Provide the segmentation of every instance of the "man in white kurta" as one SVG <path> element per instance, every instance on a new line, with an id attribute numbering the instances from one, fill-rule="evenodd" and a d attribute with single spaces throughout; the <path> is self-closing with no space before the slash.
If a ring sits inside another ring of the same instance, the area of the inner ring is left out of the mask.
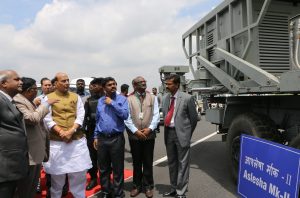
<path id="1" fill-rule="evenodd" d="M 71 192 L 75 198 L 85 198 L 86 171 L 92 167 L 85 136 L 84 135 L 80 128 L 83 122 L 84 116 L 84 107 L 80 97 L 76 94 L 69 91 L 69 79 L 66 73 L 58 73 L 56 76 L 56 91 L 47 95 L 45 99 L 59 99 L 59 102 L 52 106 L 50 112 L 45 118 L 47 125 L 50 130 L 50 157 L 48 162 L 44 164 L 44 168 L 47 173 L 51 175 L 51 198 L 61 198 L 63 185 L 64 186 L 66 174 L 68 174 L 69 182 L 69 187 Z"/>

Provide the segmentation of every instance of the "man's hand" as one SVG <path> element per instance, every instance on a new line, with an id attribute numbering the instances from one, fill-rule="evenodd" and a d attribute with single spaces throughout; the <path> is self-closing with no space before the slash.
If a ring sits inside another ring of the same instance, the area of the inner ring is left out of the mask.
<path id="1" fill-rule="evenodd" d="M 73 132 L 70 130 L 67 131 L 61 130 L 59 134 L 61 138 L 62 138 L 64 142 L 69 143 L 73 140 L 72 139 Z"/>
<path id="2" fill-rule="evenodd" d="M 141 130 L 143 134 L 147 137 L 149 136 L 152 131 L 150 128 L 145 128 Z"/>
<path id="3" fill-rule="evenodd" d="M 34 104 L 38 107 L 41 103 L 41 99 L 39 98 L 35 98 L 33 101 Z"/>
<path id="4" fill-rule="evenodd" d="M 106 96 L 104 101 L 106 105 L 107 104 L 108 105 L 112 103 L 112 99 L 110 97 Z"/>
<path id="5" fill-rule="evenodd" d="M 60 101 L 59 99 L 48 99 L 47 102 L 50 106 L 51 105 Z"/>
<path id="6" fill-rule="evenodd" d="M 93 146 L 95 150 L 98 150 L 98 139 L 94 139 Z"/>
<path id="7" fill-rule="evenodd" d="M 133 134 L 139 139 L 142 140 L 146 140 L 147 137 L 146 136 L 142 131 L 138 130 Z"/>

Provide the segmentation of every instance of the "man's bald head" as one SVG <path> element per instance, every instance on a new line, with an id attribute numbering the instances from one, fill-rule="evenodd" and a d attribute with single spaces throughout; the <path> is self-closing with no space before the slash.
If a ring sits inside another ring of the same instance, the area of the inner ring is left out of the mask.
<path id="1" fill-rule="evenodd" d="M 22 84 L 23 84 L 19 76 L 16 72 L 17 71 L 11 70 L 4 70 L 0 71 L 0 90 L 1 90 L 9 95 L 9 96 L 14 97 L 16 94 L 21 92 L 22 90 Z"/>
<path id="2" fill-rule="evenodd" d="M 55 83 L 56 90 L 62 93 L 67 93 L 69 90 L 69 78 L 67 74 L 62 72 L 60 72 L 55 75 L 56 82 Z"/>
<path id="3" fill-rule="evenodd" d="M 67 74 L 62 72 L 58 72 L 55 76 L 55 78 L 57 78 L 58 79 L 64 77 L 65 76 L 69 77 L 68 76 Z"/>
<path id="4" fill-rule="evenodd" d="M 140 93 L 146 92 L 145 91 L 147 87 L 146 80 L 141 76 L 139 76 L 137 77 L 132 80 L 132 84 L 134 89 L 134 91 L 138 91 Z"/>
<path id="5" fill-rule="evenodd" d="M 4 70 L 0 71 L 0 81 L 1 83 L 9 78 L 14 74 L 17 73 L 13 70 Z"/>

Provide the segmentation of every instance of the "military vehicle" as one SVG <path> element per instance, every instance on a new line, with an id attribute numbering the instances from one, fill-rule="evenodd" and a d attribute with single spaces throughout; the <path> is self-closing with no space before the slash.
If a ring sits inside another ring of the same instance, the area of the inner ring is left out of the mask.
<path id="1" fill-rule="evenodd" d="M 300 58 L 299 46 L 300 38 L 300 0 L 225 0 L 184 33 L 182 37 L 183 49 L 194 78 L 190 91 L 207 96 L 207 100 L 210 104 L 206 110 L 206 120 L 218 125 L 219 131 L 227 145 L 232 165 L 234 179 L 237 178 L 240 148 L 240 134 L 246 134 L 281 143 L 296 148 L 300 148 Z"/>

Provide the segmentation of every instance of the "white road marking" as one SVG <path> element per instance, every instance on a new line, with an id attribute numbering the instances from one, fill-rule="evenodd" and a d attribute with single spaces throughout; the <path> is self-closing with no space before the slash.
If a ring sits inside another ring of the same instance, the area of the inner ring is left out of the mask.
<path id="1" fill-rule="evenodd" d="M 191 144 L 191 148 L 192 147 L 202 142 L 203 142 L 208 139 L 212 137 L 217 134 L 217 131 L 203 138 L 198 140 L 195 142 Z M 165 156 L 153 162 L 153 166 L 156 166 L 161 163 L 165 161 L 167 161 L 167 156 Z M 101 191 L 101 190 L 99 191 L 94 194 L 87 197 L 88 198 L 90 198 L 100 193 Z M 129 177 L 124 180 L 125 181 L 126 181 L 132 178 L 132 176 Z"/>
<path id="2" fill-rule="evenodd" d="M 217 134 L 217 132 L 215 132 L 203 138 L 198 140 L 195 142 L 191 144 L 191 148 L 192 147 L 208 139 Z M 167 161 L 167 156 L 165 156 L 153 162 L 153 166 L 155 166 L 165 161 Z"/>

